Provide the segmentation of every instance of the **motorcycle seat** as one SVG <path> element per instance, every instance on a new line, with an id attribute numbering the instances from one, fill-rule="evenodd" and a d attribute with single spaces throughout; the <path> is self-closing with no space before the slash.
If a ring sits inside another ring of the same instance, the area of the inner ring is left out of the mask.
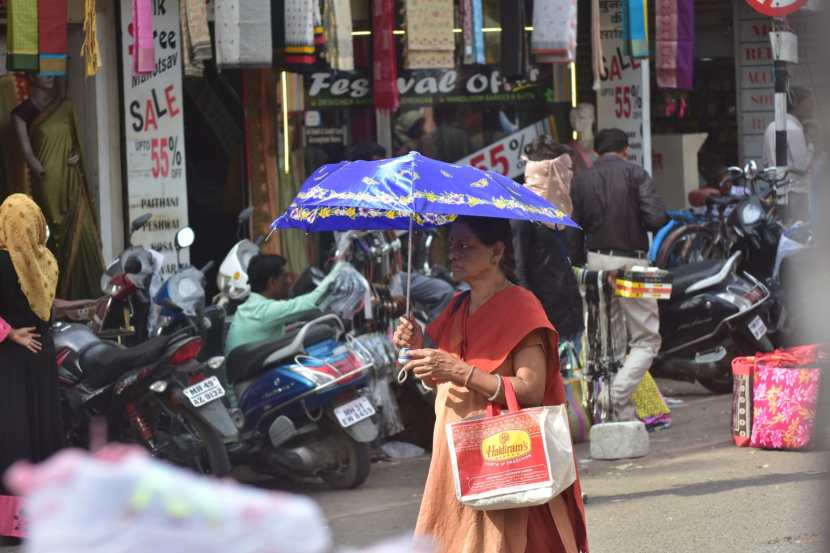
<path id="1" fill-rule="evenodd" d="M 670 269 L 669 271 L 672 276 L 672 298 L 683 297 L 690 286 L 704 279 L 717 275 L 724 265 L 725 260 L 707 260 L 702 262 L 694 263 Z"/>
<path id="2" fill-rule="evenodd" d="M 233 384 L 252 379 L 264 372 L 272 355 L 279 352 L 280 360 L 289 359 L 303 352 L 304 348 L 313 344 L 329 339 L 337 338 L 337 330 L 327 325 L 321 325 L 310 328 L 302 343 L 291 347 L 300 331 L 287 334 L 279 338 L 246 344 L 236 347 L 228 354 L 226 362 L 228 379 Z"/>
<path id="3" fill-rule="evenodd" d="M 81 353 L 80 362 L 85 374 L 84 381 L 93 388 L 100 388 L 113 382 L 120 376 L 130 370 L 155 363 L 165 351 L 170 340 L 170 336 L 159 336 L 131 348 L 123 348 L 109 342 L 101 341 L 90 346 Z"/>

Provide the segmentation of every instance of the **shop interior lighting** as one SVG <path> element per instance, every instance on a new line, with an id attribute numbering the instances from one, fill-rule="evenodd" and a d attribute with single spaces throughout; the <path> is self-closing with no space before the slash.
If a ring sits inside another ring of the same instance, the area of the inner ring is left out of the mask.
<path id="1" fill-rule="evenodd" d="M 289 131 L 287 85 L 287 75 L 285 71 L 281 71 L 282 100 L 283 114 L 283 132 L 284 146 L 285 168 L 285 174 L 290 175 L 290 159 L 289 136 Z"/>
<path id="2" fill-rule="evenodd" d="M 361 30 L 357 31 L 353 31 L 351 36 L 371 36 L 372 31 L 368 30 Z M 481 30 L 485 33 L 490 33 L 501 32 L 503 28 L 497 27 L 486 27 Z M 398 30 L 394 30 L 393 33 L 395 35 L 402 35 L 406 34 L 406 31 L 402 29 Z M 463 29 L 458 28 L 454 28 L 452 32 L 459 34 L 463 32 Z M 533 31 L 533 27 L 531 26 L 524 27 L 525 31 Z"/>

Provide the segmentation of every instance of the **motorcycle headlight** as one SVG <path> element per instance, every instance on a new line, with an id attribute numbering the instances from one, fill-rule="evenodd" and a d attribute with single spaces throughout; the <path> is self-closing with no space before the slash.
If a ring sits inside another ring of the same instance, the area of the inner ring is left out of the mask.
<path id="1" fill-rule="evenodd" d="M 755 202 L 746 202 L 739 208 L 739 218 L 742 225 L 749 226 L 756 224 L 762 217 L 764 213 L 762 206 Z"/>
<path id="2" fill-rule="evenodd" d="M 199 293 L 200 287 L 193 279 L 187 278 L 182 278 L 177 285 L 177 291 L 178 295 L 182 298 L 189 298 Z"/>

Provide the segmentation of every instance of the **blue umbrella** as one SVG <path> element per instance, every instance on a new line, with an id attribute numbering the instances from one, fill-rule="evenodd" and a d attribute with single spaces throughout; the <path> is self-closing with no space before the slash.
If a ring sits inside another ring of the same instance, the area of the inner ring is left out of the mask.
<path id="1" fill-rule="evenodd" d="M 374 161 L 341 162 L 322 166 L 309 177 L 286 212 L 274 221 L 272 229 L 298 228 L 309 232 L 363 230 L 410 230 L 408 272 L 411 276 L 412 251 L 411 240 L 413 228 L 430 228 L 444 225 L 463 215 L 534 221 L 577 227 L 575 223 L 560 210 L 538 195 L 505 176 L 473 167 L 437 161 L 414 152 L 399 157 Z M 408 282 L 407 289 L 407 315 L 410 306 Z"/>
<path id="2" fill-rule="evenodd" d="M 399 157 L 375 161 L 344 162 L 322 166 L 309 177 L 286 212 L 274 221 L 272 229 L 297 228 L 310 232 L 356 230 L 401 230 L 442 226 L 463 215 L 526 220 L 574 226 L 578 226 L 561 211 L 541 197 L 507 177 L 491 171 L 485 171 L 472 167 L 437 161 L 414 152 Z"/>

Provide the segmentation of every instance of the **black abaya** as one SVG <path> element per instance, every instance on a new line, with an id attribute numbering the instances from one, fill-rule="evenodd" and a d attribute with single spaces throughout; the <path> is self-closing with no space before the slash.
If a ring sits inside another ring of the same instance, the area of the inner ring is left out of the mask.
<path id="1" fill-rule="evenodd" d="M 13 463 L 20 460 L 43 461 L 63 446 L 63 434 L 58 387 L 55 349 L 49 325 L 37 318 L 20 288 L 15 270 L 8 252 L 0 250 L 0 315 L 12 328 L 35 327 L 42 338 L 43 347 L 40 353 L 35 354 L 8 339 L 0 343 L 0 476 Z M 6 492 L 0 478 L 0 495 Z"/>

